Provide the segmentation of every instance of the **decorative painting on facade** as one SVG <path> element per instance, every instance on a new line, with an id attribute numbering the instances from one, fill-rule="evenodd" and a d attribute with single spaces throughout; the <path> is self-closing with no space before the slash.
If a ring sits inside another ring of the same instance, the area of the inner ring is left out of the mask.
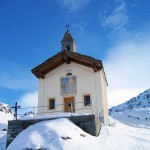
<path id="1" fill-rule="evenodd" d="M 60 81 L 61 95 L 63 95 L 76 94 L 77 90 L 77 86 L 76 81 L 77 83 L 77 77 L 75 76 L 68 76 L 70 77 L 66 77 L 60 78 Z"/>

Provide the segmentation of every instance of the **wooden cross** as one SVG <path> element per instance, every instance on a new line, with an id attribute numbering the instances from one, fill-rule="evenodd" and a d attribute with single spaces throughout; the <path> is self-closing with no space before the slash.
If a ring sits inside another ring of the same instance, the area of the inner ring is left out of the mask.
<path id="1" fill-rule="evenodd" d="M 22 106 L 18 106 L 17 103 L 16 101 L 15 106 L 10 107 L 12 108 L 15 108 L 15 117 L 17 121 L 17 109 L 21 107 Z"/>

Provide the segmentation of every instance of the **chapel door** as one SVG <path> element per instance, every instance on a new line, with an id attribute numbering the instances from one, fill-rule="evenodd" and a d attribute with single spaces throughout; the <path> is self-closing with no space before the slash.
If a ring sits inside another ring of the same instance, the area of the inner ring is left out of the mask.
<path id="1" fill-rule="evenodd" d="M 64 111 L 67 112 L 75 112 L 75 106 L 74 101 L 74 97 L 66 97 L 68 98 L 64 98 Z"/>

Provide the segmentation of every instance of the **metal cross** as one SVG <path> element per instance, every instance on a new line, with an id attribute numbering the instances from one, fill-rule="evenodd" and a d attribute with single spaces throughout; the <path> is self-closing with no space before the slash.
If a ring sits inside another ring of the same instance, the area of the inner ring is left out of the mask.
<path id="1" fill-rule="evenodd" d="M 65 24 L 67 25 L 65 26 L 67 30 L 67 32 L 69 32 L 68 28 L 71 26 L 69 24 Z"/>
<path id="2" fill-rule="evenodd" d="M 15 106 L 10 107 L 12 108 L 15 108 L 15 117 L 17 121 L 17 109 L 21 107 L 22 106 L 18 106 L 17 103 L 16 101 Z"/>

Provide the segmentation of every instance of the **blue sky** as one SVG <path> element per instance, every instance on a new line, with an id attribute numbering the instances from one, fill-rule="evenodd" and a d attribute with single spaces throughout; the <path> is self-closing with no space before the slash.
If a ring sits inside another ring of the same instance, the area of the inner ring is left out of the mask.
<path id="1" fill-rule="evenodd" d="M 32 106 L 36 104 L 37 99 L 38 81 L 32 74 L 30 70 L 48 58 L 52 56 L 61 50 L 61 41 L 66 30 L 65 25 L 69 23 L 70 27 L 69 29 L 72 33 L 75 39 L 77 46 L 77 52 L 94 57 L 103 61 L 104 67 L 109 85 L 107 89 L 108 91 L 109 107 L 119 104 L 128 99 L 149 88 L 150 60 L 149 62 L 150 50 L 150 0 L 77 0 L 6 0 L 0 0 L 0 83 L 0 101 L 12 105 L 17 101 L 24 106 Z"/>

